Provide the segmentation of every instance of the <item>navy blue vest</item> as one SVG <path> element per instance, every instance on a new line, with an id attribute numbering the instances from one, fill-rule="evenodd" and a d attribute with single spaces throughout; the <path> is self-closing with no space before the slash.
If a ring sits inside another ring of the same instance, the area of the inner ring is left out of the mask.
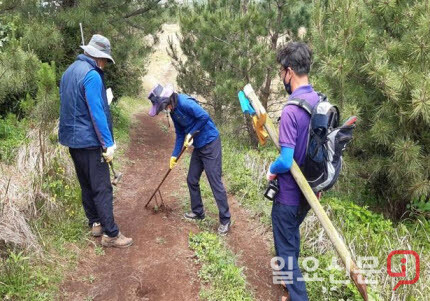
<path id="1" fill-rule="evenodd" d="M 69 66 L 62 77 L 60 85 L 60 98 L 61 102 L 60 111 L 59 138 L 60 143 L 71 148 L 78 148 L 101 147 L 102 145 L 96 133 L 90 113 L 85 95 L 85 91 L 83 83 L 85 77 L 90 70 L 97 70 L 102 77 L 103 85 L 102 89 L 103 103 L 103 108 L 106 115 L 111 133 L 113 133 L 111 116 L 107 99 L 102 69 L 98 68 L 95 61 L 85 55 L 81 54 L 73 64 Z"/>

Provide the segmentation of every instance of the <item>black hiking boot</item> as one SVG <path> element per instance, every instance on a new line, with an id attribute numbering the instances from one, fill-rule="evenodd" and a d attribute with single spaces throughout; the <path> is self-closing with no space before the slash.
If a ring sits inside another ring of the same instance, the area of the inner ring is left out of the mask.
<path id="1" fill-rule="evenodd" d="M 188 212 L 184 214 L 184 216 L 186 219 L 193 220 L 202 220 L 206 217 L 205 216 L 204 214 L 200 215 L 196 215 L 196 214 L 192 212 Z"/>

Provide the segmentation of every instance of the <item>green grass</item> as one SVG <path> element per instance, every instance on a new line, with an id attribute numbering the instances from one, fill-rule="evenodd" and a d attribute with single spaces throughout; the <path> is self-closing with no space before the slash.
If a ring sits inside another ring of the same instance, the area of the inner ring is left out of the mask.
<path id="1" fill-rule="evenodd" d="M 247 285 L 246 278 L 243 272 L 243 268 L 237 264 L 235 255 L 227 246 L 223 237 L 219 237 L 216 233 L 219 223 L 217 206 L 205 174 L 203 174 L 200 183 L 202 199 L 204 203 L 206 216 L 204 220 L 200 221 L 194 221 L 202 232 L 195 234 L 190 234 L 189 241 L 190 248 L 195 251 L 199 261 L 202 265 L 199 274 L 202 284 L 200 292 L 200 298 L 204 300 L 215 301 L 231 301 L 254 300 Z M 182 187 L 182 204 L 184 212 L 190 211 L 190 203 L 187 184 L 185 182 Z M 182 157 L 180 162 L 185 166 L 189 167 L 190 156 L 187 154 Z"/>
<path id="2" fill-rule="evenodd" d="M 0 284 L 0 296 L 7 300 L 54 300 L 58 290 L 58 286 L 61 282 L 66 271 L 74 266 L 79 254 L 79 249 L 85 247 L 88 236 L 88 229 L 84 216 L 80 199 L 80 192 L 74 179 L 69 179 L 63 175 L 65 169 L 55 160 L 50 172 L 54 175 L 45 177 L 42 184 L 43 193 L 50 196 L 49 198 L 41 199 L 36 203 L 38 215 L 30 221 L 31 228 L 38 236 L 42 248 L 41 255 L 30 251 L 26 252 L 10 246 L 6 251 L 0 263 Z M 53 208 L 47 209 L 50 204 Z"/>
<path id="3" fill-rule="evenodd" d="M 50 275 L 51 270 L 40 265 L 34 264 L 29 256 L 25 256 L 23 252 L 16 252 L 10 251 L 6 259 L 2 260 L 1 265 L 2 273 L 0 279 L 0 296 L 5 300 L 52 300 L 53 296 L 52 292 L 49 290 L 43 290 L 40 288 L 45 288 L 50 286 L 50 282 L 58 280 L 58 278 L 54 275 Z"/>
<path id="4" fill-rule="evenodd" d="M 14 114 L 9 114 L 4 119 L 0 118 L 0 160 L 8 164 L 11 164 L 16 154 L 16 149 L 23 144 L 26 140 L 26 133 L 28 125 L 28 121 L 24 120 L 19 121 Z"/>
<path id="5" fill-rule="evenodd" d="M 80 255 L 80 250 L 88 246 L 89 236 L 89 230 L 82 206 L 79 186 L 75 174 L 67 175 L 65 165 L 71 163 L 67 152 L 57 152 L 57 156 L 47 170 L 44 177 L 36 182 L 41 187 L 44 197 L 39 198 L 35 203 L 37 215 L 32 217 L 30 224 L 33 232 L 37 234 L 39 242 L 42 248 L 41 253 L 37 254 L 32 251 L 25 251 L 8 244 L 0 253 L 0 299 L 9 300 L 54 300 L 58 298 L 58 288 L 67 272 L 75 268 Z M 131 98 L 122 98 L 111 108 L 115 126 L 114 130 L 116 139 L 119 145 L 119 158 L 129 144 L 129 132 L 132 125 L 132 115 L 145 107 L 140 100 Z M 105 255 L 103 248 L 95 246 L 95 255 L 100 256 Z M 51 140 L 53 147 L 58 147 L 56 138 Z M 25 132 L 25 124 L 15 124 L 14 127 L 23 127 Z M 90 282 L 95 280 L 90 277 L 86 281 Z"/>
<path id="6" fill-rule="evenodd" d="M 233 301 L 237 300 L 250 301 L 254 299 L 246 286 L 246 283 L 242 268 L 236 266 L 234 254 L 227 248 L 223 240 L 215 234 L 204 231 L 197 234 L 190 234 L 189 239 L 189 247 L 194 250 L 199 262 L 201 263 L 201 268 L 199 272 L 199 276 L 203 284 L 200 294 L 200 298 L 204 300 L 215 301 Z"/>
<path id="7" fill-rule="evenodd" d="M 120 153 L 121 154 L 123 153 L 130 140 L 129 132 L 133 122 L 132 116 L 148 107 L 149 102 L 139 98 L 126 97 L 122 97 L 117 101 L 112 104 L 111 108 L 111 112 L 113 120 L 114 128 L 114 134 L 115 140 L 118 145 Z"/>

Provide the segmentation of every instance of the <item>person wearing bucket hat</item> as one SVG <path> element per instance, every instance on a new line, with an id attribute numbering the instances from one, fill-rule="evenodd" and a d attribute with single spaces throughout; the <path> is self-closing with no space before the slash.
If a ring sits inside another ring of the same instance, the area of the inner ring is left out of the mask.
<path id="1" fill-rule="evenodd" d="M 85 53 L 89 56 L 90 56 L 94 58 L 102 59 L 106 59 L 110 61 L 115 64 L 115 62 L 111 55 L 111 50 L 110 41 L 105 37 L 101 35 L 97 34 L 93 35 L 88 45 L 79 46 L 85 51 Z"/>
<path id="2" fill-rule="evenodd" d="M 169 162 L 171 170 L 176 164 L 176 160 L 183 147 L 194 146 L 187 178 L 191 201 L 191 212 L 185 213 L 184 217 L 188 219 L 200 220 L 205 218 L 204 210 L 199 183 L 202 172 L 205 171 L 218 207 L 220 224 L 218 230 L 219 235 L 225 235 L 229 232 L 231 224 L 231 218 L 226 191 L 221 179 L 222 171 L 222 155 L 221 142 L 217 128 L 207 112 L 199 105 L 195 99 L 185 94 L 176 93 L 171 86 L 164 87 L 158 83 L 149 93 L 148 98 L 152 104 L 149 115 L 154 116 L 163 111 L 169 112 L 174 124 L 176 135 L 176 140 L 173 152 Z M 193 140 L 190 141 L 190 137 L 197 133 Z"/>
<path id="3" fill-rule="evenodd" d="M 63 145 L 68 147 L 72 158 L 81 188 L 83 206 L 93 236 L 102 236 L 102 245 L 108 247 L 129 247 L 134 241 L 121 234 L 114 220 L 113 211 L 113 191 L 110 179 L 110 173 L 108 164 L 113 158 L 116 147 L 112 129 L 112 120 L 108 103 L 103 70 L 109 60 L 114 63 L 111 53 L 110 41 L 106 37 L 99 35 L 94 35 L 88 45 L 81 46 L 85 53 L 79 55 L 74 63 L 69 66 L 62 76 L 60 84 L 60 109 L 59 142 Z"/>

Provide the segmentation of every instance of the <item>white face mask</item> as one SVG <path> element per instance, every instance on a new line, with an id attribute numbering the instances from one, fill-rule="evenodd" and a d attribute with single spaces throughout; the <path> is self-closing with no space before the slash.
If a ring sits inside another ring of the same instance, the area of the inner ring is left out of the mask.
<path id="1" fill-rule="evenodd" d="M 169 114 L 171 112 L 170 108 L 167 108 L 163 110 L 164 113 Z"/>

